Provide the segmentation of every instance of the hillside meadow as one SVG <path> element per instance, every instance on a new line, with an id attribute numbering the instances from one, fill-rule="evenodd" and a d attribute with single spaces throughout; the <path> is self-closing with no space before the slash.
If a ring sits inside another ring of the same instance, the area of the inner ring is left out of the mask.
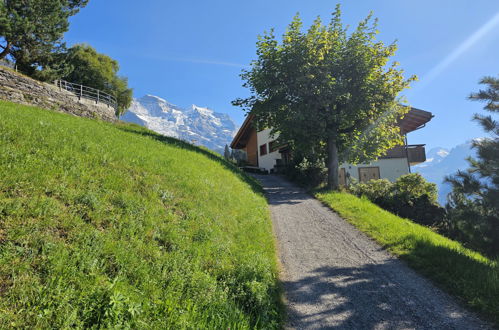
<path id="1" fill-rule="evenodd" d="M 278 328 L 281 322 L 280 291 L 278 284 L 274 240 L 266 201 L 256 183 L 213 153 L 174 139 L 163 137 L 138 126 L 127 124 L 113 124 L 0 101 L 0 327 L 47 328 L 221 328 L 227 329 Z"/>

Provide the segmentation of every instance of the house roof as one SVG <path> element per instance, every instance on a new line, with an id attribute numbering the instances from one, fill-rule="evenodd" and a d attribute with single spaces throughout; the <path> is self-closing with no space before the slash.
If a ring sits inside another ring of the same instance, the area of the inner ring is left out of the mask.
<path id="1" fill-rule="evenodd" d="M 411 109 L 403 118 L 398 121 L 398 125 L 400 128 L 402 134 L 406 134 L 421 128 L 425 126 L 434 116 L 431 112 L 411 107 Z M 251 125 L 254 118 L 254 114 L 249 114 L 246 118 L 241 127 L 235 136 L 231 144 L 231 148 L 236 149 L 242 148 L 246 145 L 247 139 L 253 126 Z"/>
<path id="2" fill-rule="evenodd" d="M 398 121 L 398 125 L 400 128 L 403 135 L 421 128 L 435 116 L 430 112 L 415 108 L 411 108 L 411 109 L 402 119 Z"/>
<path id="3" fill-rule="evenodd" d="M 252 121 L 254 117 L 254 115 L 253 114 L 249 114 L 246 118 L 241 127 L 236 134 L 231 143 L 230 147 L 233 149 L 238 149 L 242 148 L 246 145 L 247 139 L 249 136 L 250 130 L 252 127 Z"/>

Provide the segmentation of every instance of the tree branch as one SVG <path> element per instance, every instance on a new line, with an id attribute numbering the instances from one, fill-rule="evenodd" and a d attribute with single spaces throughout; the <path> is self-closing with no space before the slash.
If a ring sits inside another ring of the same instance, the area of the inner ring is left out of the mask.
<path id="1" fill-rule="evenodd" d="M 8 41 L 7 40 L 7 44 L 4 48 L 4 46 L 2 46 L 3 50 L 0 54 L 0 59 L 4 59 L 10 52 L 12 46 L 10 42 Z"/>

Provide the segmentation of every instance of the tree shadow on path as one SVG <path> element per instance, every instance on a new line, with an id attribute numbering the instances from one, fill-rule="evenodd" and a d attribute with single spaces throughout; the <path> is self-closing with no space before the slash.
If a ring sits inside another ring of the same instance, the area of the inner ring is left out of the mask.
<path id="1" fill-rule="evenodd" d="M 470 318 L 456 312 L 455 304 L 447 304 L 436 288 L 430 286 L 422 287 L 415 278 L 415 274 L 406 277 L 399 261 L 395 260 L 390 260 L 381 264 L 369 264 L 359 267 L 342 267 L 326 266 L 317 268 L 307 276 L 295 281 L 283 281 L 288 307 L 289 325 L 294 328 L 339 329 L 454 329 L 469 325 Z"/>

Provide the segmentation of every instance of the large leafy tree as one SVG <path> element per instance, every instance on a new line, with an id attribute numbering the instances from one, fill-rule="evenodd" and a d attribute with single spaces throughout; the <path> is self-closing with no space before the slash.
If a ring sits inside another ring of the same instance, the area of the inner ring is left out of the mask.
<path id="1" fill-rule="evenodd" d="M 92 47 L 88 45 L 80 44 L 74 46 L 68 50 L 65 62 L 72 67 L 71 72 L 63 78 L 71 82 L 95 88 L 115 96 L 118 103 L 118 115 L 123 114 L 130 105 L 132 100 L 132 89 L 128 87 L 128 83 L 127 78 L 118 75 L 119 65 L 117 61 L 104 54 L 99 53 Z"/>
<path id="2" fill-rule="evenodd" d="M 485 77 L 479 82 L 487 87 L 469 96 L 470 100 L 486 102 L 484 109 L 492 114 L 488 115 L 475 114 L 474 118 L 483 128 L 489 137 L 475 140 L 473 146 L 477 152 L 477 159 L 469 158 L 470 168 L 465 171 L 460 171 L 454 176 L 446 178 L 453 185 L 453 190 L 449 197 L 449 217 L 454 230 L 464 237 L 461 238 L 495 256 L 499 256 L 499 123 L 496 117 L 499 112 L 499 78 Z"/>
<path id="3" fill-rule="evenodd" d="M 63 71 L 60 56 L 64 49 L 63 35 L 69 28 L 68 18 L 75 14 L 87 4 L 88 0 L 0 0 L 0 59 L 10 56 L 14 59 L 20 70 L 32 76 L 37 75 L 40 68 L 48 70 L 41 77 L 48 76 L 47 72 Z"/>
<path id="4" fill-rule="evenodd" d="M 243 71 L 244 86 L 250 89 L 252 96 L 245 99 L 238 99 L 232 102 L 255 114 L 258 126 L 272 128 L 272 133 L 290 145 L 296 153 L 314 158 L 325 159 L 328 169 L 328 184 L 331 189 L 338 189 L 338 167 L 341 162 L 357 163 L 377 158 L 389 149 L 402 142 L 402 137 L 396 122 L 409 108 L 400 105 L 399 93 L 406 88 L 415 77 L 405 79 L 396 62 L 388 63 L 397 48 L 395 43 L 388 45 L 376 40 L 378 22 L 369 15 L 351 34 L 342 26 L 340 9 L 338 5 L 329 24 L 323 25 L 319 17 L 306 32 L 302 32 L 302 22 L 297 14 L 279 43 L 272 31 L 259 37 L 257 44 L 258 59 L 252 62 L 251 69 Z"/>

